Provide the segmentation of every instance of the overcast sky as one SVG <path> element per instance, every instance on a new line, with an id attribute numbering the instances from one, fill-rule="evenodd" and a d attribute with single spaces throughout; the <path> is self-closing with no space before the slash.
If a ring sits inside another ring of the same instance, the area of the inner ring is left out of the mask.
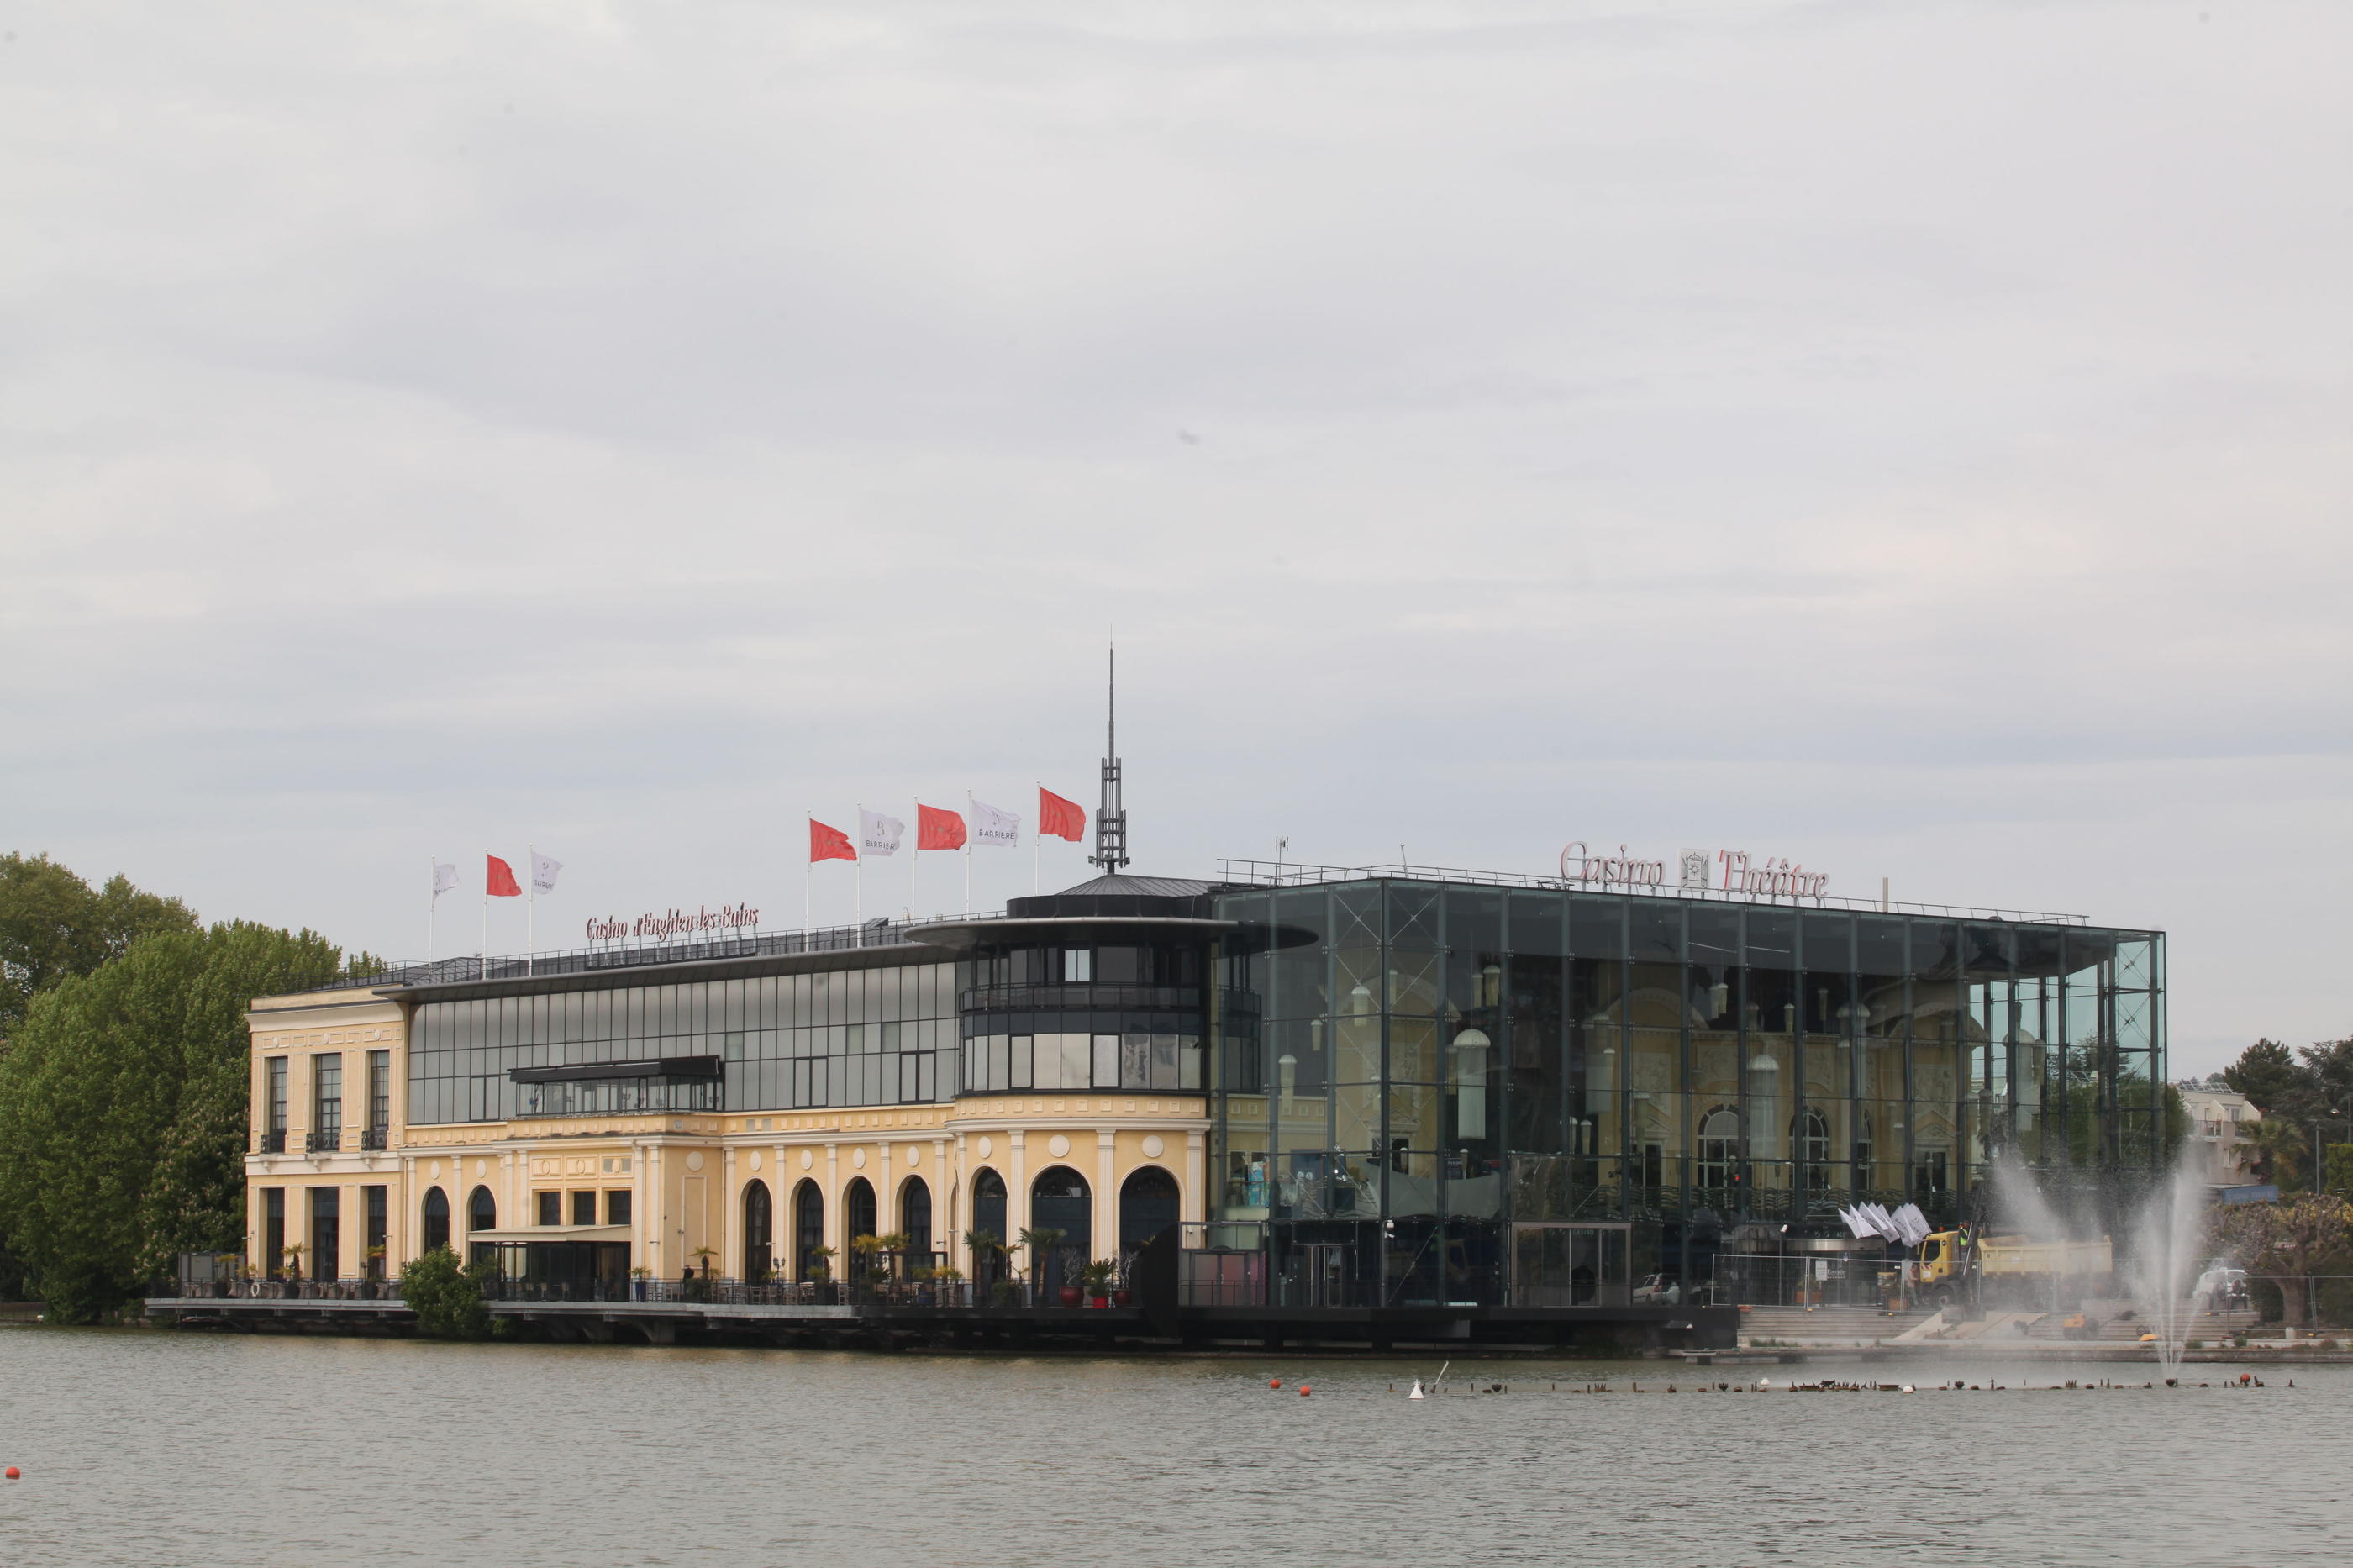
<path id="1" fill-rule="evenodd" d="M 1092 805 L 1106 634 L 1117 630 L 1135 870 L 1196 876 L 1290 838 L 1293 859 L 1545 871 L 1567 840 L 1788 855 L 1852 893 L 2066 911 L 2170 931 L 2176 1071 L 2204 1070 L 2263 1033 L 2299 1043 L 2353 1031 L 2346 991 L 2353 371 L 2353 6 L 2325 2 L 1340 5 L 112 4 L 0 6 L 0 844 L 399 956 L 422 955 L 428 854 L 462 861 L 469 890 L 442 900 L 442 950 L 479 941 L 480 851 L 537 845 L 568 868 L 538 917 L 542 946 L 575 946 L 587 917 L 745 899 L 800 923 L 803 815 L 979 797 L 1029 813 L 1038 779 Z M 979 903 L 1029 890 L 1029 851 L 977 857 Z M 921 866 L 920 907 L 959 907 L 961 868 L 943 855 Z M 868 915 L 909 903 L 905 858 L 869 870 Z M 849 916 L 850 870 L 817 877 L 818 920 Z M 501 904 L 491 945 L 521 950 L 521 911 Z M 1047 884 L 1079 879 L 1082 851 L 1055 846 Z"/>

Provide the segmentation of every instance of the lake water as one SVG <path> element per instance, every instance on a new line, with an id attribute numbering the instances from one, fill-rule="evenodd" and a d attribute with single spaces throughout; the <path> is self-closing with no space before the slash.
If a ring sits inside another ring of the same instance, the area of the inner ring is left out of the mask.
<path id="1" fill-rule="evenodd" d="M 178 1568 L 469 1563 L 528 1568 L 591 1564 L 1195 1565 L 1250 1564 L 2264 1564 L 2342 1562 L 2353 1553 L 2353 1367 L 2264 1372 L 2271 1389 L 1889 1394 L 1550 1394 L 1599 1377 L 1691 1389 L 1693 1373 L 1662 1363 L 1458 1363 L 1453 1383 L 1508 1377 L 1514 1393 L 1409 1403 L 1386 1385 L 1435 1370 L 1428 1362 L 1038 1359 L 301 1339 L 0 1326 L 0 1464 L 23 1467 L 25 1479 L 0 1483 L 0 1563 Z M 1906 1365 L 1711 1368 L 1712 1382 L 1823 1376 L 2023 1382 L 2153 1376 L 2153 1368 Z M 2239 1368 L 2188 1368 L 2218 1385 Z"/>

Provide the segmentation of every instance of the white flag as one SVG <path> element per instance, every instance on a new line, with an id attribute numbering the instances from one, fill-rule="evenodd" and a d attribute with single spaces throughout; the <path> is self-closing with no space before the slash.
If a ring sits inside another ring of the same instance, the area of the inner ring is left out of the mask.
<path id="1" fill-rule="evenodd" d="M 453 863 L 443 863 L 436 861 L 432 865 L 432 893 L 436 899 L 443 892 L 456 889 L 458 886 L 458 867 Z"/>
<path id="2" fill-rule="evenodd" d="M 539 893 L 552 892 L 555 887 L 557 878 L 563 864 L 534 850 L 531 854 L 533 890 Z"/>
<path id="3" fill-rule="evenodd" d="M 972 839 L 976 846 L 1018 847 L 1022 820 L 1018 815 L 974 800 L 970 801 L 973 816 Z"/>
<path id="4" fill-rule="evenodd" d="M 902 820 L 879 813 L 868 811 L 861 807 L 860 812 L 861 853 L 866 856 L 889 857 L 899 850 L 904 829 Z"/>

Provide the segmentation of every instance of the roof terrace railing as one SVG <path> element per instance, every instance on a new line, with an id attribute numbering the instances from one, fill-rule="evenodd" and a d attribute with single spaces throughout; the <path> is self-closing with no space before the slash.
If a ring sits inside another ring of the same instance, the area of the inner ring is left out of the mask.
<path id="1" fill-rule="evenodd" d="M 1224 858 L 1222 880 L 1232 885 L 1274 888 L 1304 887 L 1345 881 L 1398 880 L 1454 883 L 1540 890 L 1622 894 L 1715 903 L 1929 916 L 1937 918 L 2059 924 L 2088 924 L 2088 916 L 2068 913 L 1831 896 L 1780 897 L 1704 887 L 1692 888 L 1667 882 L 1641 884 L 1489 871 L 1399 862 L 1354 868 Z"/>
<path id="2" fill-rule="evenodd" d="M 917 918 L 880 918 L 860 924 L 702 939 L 601 945 L 501 956 L 464 955 L 420 963 L 391 962 L 335 978 L 311 989 L 438 985 L 521 979 L 696 962 L 836 952 L 910 944 L 910 928 L 943 921 L 1000 918 L 1004 910 L 963 914 L 941 913 Z M 1782 897 L 1669 884 L 1636 885 L 1401 862 L 1353 867 L 1221 858 L 1220 889 L 1300 888 L 1349 881 L 1403 880 L 1556 891 L 1607 892 L 1699 902 L 1911 915 L 1945 919 L 2080 925 L 2090 923 L 2084 914 L 1830 896 Z"/>
<path id="3" fill-rule="evenodd" d="M 911 926 L 959 918 L 990 918 L 1000 910 L 966 917 L 937 915 L 911 920 L 882 917 L 856 925 L 628 944 L 610 943 L 517 955 L 464 955 L 425 962 L 390 962 L 338 977 L 311 989 L 436 985 L 522 979 L 676 963 L 892 947 L 909 944 Z"/>

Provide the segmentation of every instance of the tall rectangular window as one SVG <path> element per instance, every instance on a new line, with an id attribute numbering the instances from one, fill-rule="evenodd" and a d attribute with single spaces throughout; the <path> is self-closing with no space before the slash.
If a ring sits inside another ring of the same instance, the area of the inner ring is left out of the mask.
<path id="1" fill-rule="evenodd" d="M 332 1185 L 310 1188 L 311 1217 L 310 1272 L 312 1279 L 332 1280 L 341 1278 L 340 1226 L 340 1189 Z"/>
<path id="2" fill-rule="evenodd" d="M 388 1188 L 383 1185 L 370 1185 L 363 1188 L 365 1214 L 364 1267 L 363 1272 L 370 1279 L 384 1278 L 388 1247 Z"/>
<path id="3" fill-rule="evenodd" d="M 597 1193 L 593 1191 L 576 1191 L 572 1194 L 572 1225 L 592 1226 L 597 1223 Z"/>
<path id="4" fill-rule="evenodd" d="M 263 1189 L 263 1226 L 261 1268 L 266 1277 L 274 1277 L 285 1267 L 286 1226 L 286 1191 L 281 1186 Z"/>
<path id="5" fill-rule="evenodd" d="M 390 1117 L 391 1086 L 390 1053 L 388 1049 L 377 1049 L 367 1052 L 368 1096 L 367 1128 L 370 1132 L 381 1135 L 388 1130 Z"/>
<path id="6" fill-rule="evenodd" d="M 622 1226 L 631 1224 L 633 1193 L 629 1190 L 610 1190 L 606 1193 L 606 1223 L 609 1226 Z"/>
<path id="7" fill-rule="evenodd" d="M 267 1131 L 282 1134 L 287 1130 L 289 1112 L 289 1058 L 280 1056 L 266 1058 L 266 1090 L 265 1126 Z"/>
<path id="8" fill-rule="evenodd" d="M 311 1130 L 315 1148 L 331 1150 L 340 1145 L 342 1121 L 341 1054 L 328 1053 L 312 1058 L 313 1098 Z"/>
<path id="9" fill-rule="evenodd" d="M 562 1193 L 554 1191 L 540 1191 L 535 1194 L 536 1223 L 543 1226 L 557 1226 L 563 1224 Z"/>

